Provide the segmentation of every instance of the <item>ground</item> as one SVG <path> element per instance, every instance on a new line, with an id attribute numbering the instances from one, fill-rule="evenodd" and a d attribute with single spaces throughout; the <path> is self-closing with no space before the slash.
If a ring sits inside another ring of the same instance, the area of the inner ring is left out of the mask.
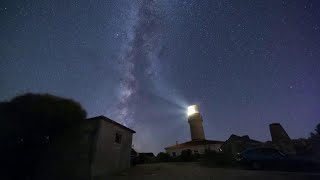
<path id="1" fill-rule="evenodd" d="M 288 172 L 264 171 L 243 170 L 239 169 L 223 168 L 210 168 L 202 166 L 196 163 L 158 163 L 156 164 L 147 164 L 139 165 L 130 169 L 129 171 L 116 175 L 115 175 L 107 179 L 118 180 L 182 180 L 245 180 L 284 180 L 316 180 L 320 179 L 320 173 Z"/>

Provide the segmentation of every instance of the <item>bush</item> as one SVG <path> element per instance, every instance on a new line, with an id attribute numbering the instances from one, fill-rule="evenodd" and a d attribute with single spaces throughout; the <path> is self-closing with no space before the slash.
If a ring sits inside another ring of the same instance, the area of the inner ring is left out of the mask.
<path id="1" fill-rule="evenodd" d="M 156 157 L 158 162 L 168 162 L 172 160 L 171 156 L 167 153 L 161 152 L 159 153 L 158 153 L 157 157 Z"/>
<path id="2" fill-rule="evenodd" d="M 199 160 L 200 156 L 199 154 L 193 154 L 191 150 L 183 150 L 179 156 L 174 156 L 176 157 L 170 156 L 170 154 L 162 152 L 159 153 L 156 158 L 157 162 L 187 162 Z"/>
<path id="3" fill-rule="evenodd" d="M 193 155 L 191 150 L 187 149 L 189 150 L 184 150 L 182 151 L 180 157 L 181 155 L 181 159 L 184 163 L 185 162 L 196 160 L 195 159 L 194 155 Z"/>
<path id="4" fill-rule="evenodd" d="M 232 154 L 219 152 L 211 151 L 209 151 L 205 153 L 204 157 L 204 161 L 206 165 L 213 166 L 233 166 L 235 162 L 234 158 Z"/>

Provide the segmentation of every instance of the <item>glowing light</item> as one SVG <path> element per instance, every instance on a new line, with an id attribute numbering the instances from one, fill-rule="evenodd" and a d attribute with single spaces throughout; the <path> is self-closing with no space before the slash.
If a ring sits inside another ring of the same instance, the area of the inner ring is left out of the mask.
<path id="1" fill-rule="evenodd" d="M 197 105 L 192 105 L 188 107 L 187 110 L 187 115 L 190 116 L 196 113 L 199 113 Z"/>

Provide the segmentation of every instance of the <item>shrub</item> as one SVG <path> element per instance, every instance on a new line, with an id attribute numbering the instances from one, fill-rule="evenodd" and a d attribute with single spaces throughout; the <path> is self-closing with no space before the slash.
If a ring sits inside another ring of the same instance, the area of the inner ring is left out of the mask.
<path id="1" fill-rule="evenodd" d="M 185 162 L 196 160 L 195 159 L 194 155 L 193 155 L 191 150 L 189 148 L 188 150 L 184 150 L 182 151 L 180 157 L 181 155 L 181 159 L 184 163 Z"/>
<path id="2" fill-rule="evenodd" d="M 213 166 L 230 166 L 234 165 L 234 158 L 232 154 L 219 152 L 211 151 L 209 151 L 205 153 L 204 157 L 204 161 L 206 165 Z"/>
<path id="3" fill-rule="evenodd" d="M 168 162 L 172 160 L 171 156 L 167 153 L 161 152 L 159 153 L 158 153 L 157 157 L 156 157 L 158 162 Z"/>

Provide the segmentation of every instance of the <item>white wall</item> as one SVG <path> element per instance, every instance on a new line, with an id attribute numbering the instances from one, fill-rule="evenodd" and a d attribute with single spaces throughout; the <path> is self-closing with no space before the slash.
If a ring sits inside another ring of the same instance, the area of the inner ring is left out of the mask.
<path id="1" fill-rule="evenodd" d="M 176 153 L 176 156 L 179 156 L 183 150 L 187 150 L 189 149 L 194 153 L 196 151 L 198 151 L 199 154 L 204 154 L 206 149 L 213 151 L 217 151 L 218 153 L 220 146 L 221 148 L 222 143 L 220 144 L 215 144 L 205 145 L 201 145 L 189 147 L 177 149 L 169 149 L 165 151 L 170 154 L 172 157 L 174 152 Z"/>
<path id="2" fill-rule="evenodd" d="M 130 167 L 130 156 L 132 141 L 132 132 L 131 132 L 113 124 L 103 120 L 100 120 L 100 127 L 97 139 L 96 149 L 94 157 L 93 167 L 93 176 L 99 176 L 110 173 L 118 172 L 126 169 Z M 120 145 L 115 142 L 115 135 L 118 131 L 122 136 Z"/>

